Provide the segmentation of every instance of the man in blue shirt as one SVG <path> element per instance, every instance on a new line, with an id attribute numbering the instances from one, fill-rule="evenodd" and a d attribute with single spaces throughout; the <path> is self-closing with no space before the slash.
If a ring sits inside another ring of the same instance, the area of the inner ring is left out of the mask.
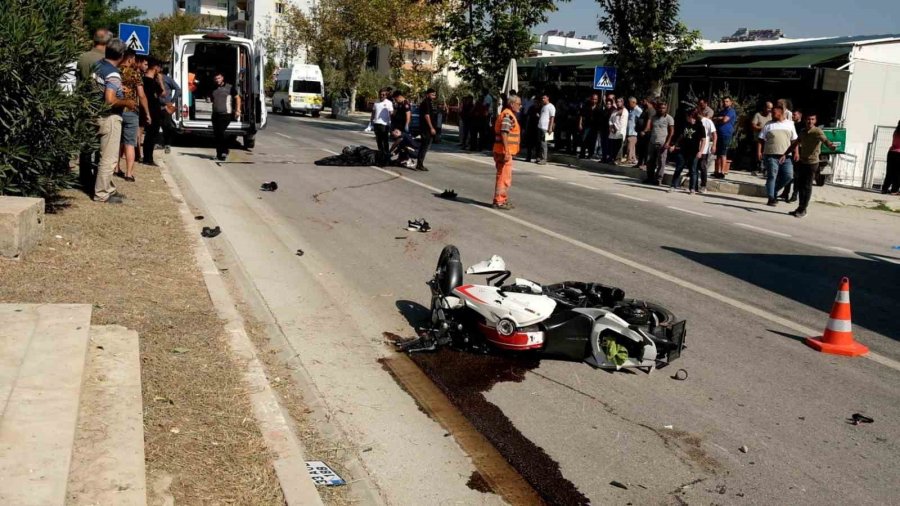
<path id="1" fill-rule="evenodd" d="M 627 133 L 627 162 L 632 165 L 637 164 L 637 150 L 636 150 L 638 138 L 638 123 L 639 119 L 643 113 L 643 109 L 639 106 L 636 97 L 629 97 L 627 106 L 629 110 L 628 114 Z"/>
<path id="2" fill-rule="evenodd" d="M 92 77 L 97 86 L 97 91 L 106 106 L 98 119 L 101 157 L 97 172 L 93 200 L 97 202 L 110 203 L 122 203 L 123 196 L 117 193 L 113 180 L 113 174 L 119 157 L 122 128 L 122 112 L 125 108 L 136 109 L 138 105 L 132 100 L 126 100 L 118 65 L 122 62 L 126 48 L 125 43 L 119 39 L 112 39 L 105 48 L 105 58 L 97 62 L 92 71 Z"/>
<path id="3" fill-rule="evenodd" d="M 713 177 L 720 179 L 724 179 L 726 174 L 725 163 L 728 148 L 731 142 L 734 132 L 737 117 L 731 97 L 726 97 L 723 99 L 724 107 L 713 119 L 717 129 L 717 136 L 715 168 Z"/>

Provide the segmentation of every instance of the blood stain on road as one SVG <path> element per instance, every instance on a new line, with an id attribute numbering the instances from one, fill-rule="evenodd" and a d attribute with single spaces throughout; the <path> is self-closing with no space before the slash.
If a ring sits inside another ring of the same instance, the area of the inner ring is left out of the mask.
<path id="1" fill-rule="evenodd" d="M 515 356 L 497 354 L 483 355 L 445 349 L 436 352 L 410 355 L 412 359 L 465 416 L 497 449 L 501 454 L 549 504 L 583 505 L 591 502 L 570 481 L 564 478 L 558 464 L 542 449 L 526 438 L 497 406 L 487 401 L 483 394 L 500 382 L 522 382 L 528 370 L 536 368 L 540 361 L 536 357 L 519 354 Z"/>

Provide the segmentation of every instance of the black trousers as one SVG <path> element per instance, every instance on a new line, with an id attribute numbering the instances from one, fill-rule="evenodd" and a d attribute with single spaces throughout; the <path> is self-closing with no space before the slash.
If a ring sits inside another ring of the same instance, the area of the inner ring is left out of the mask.
<path id="1" fill-rule="evenodd" d="M 159 135 L 161 119 L 158 114 L 157 116 L 152 116 L 152 122 L 144 127 L 144 137 L 142 151 L 143 163 L 147 164 L 154 163 L 153 155 L 155 146 Z"/>
<path id="2" fill-rule="evenodd" d="M 79 153 L 79 184 L 87 193 L 91 194 L 95 185 L 96 173 L 96 169 L 99 164 L 100 155 L 99 151 L 93 151 L 90 150 Z"/>
<path id="3" fill-rule="evenodd" d="M 582 133 L 581 152 L 579 156 L 582 158 L 592 158 L 595 153 L 597 141 L 597 130 L 593 128 L 585 128 Z"/>
<path id="4" fill-rule="evenodd" d="M 428 151 L 433 141 L 433 137 L 428 131 L 424 131 L 421 135 L 420 141 L 420 145 L 417 158 L 417 163 L 416 167 L 421 169 L 424 165 L 424 161 Z"/>
<path id="5" fill-rule="evenodd" d="M 900 191 L 900 152 L 889 151 L 887 156 L 886 171 L 885 178 L 881 187 L 881 192 L 885 194 L 888 193 L 895 193 Z"/>
<path id="6" fill-rule="evenodd" d="M 813 182 L 813 179 L 817 165 L 797 162 L 794 167 L 794 177 L 793 181 L 796 189 L 799 193 L 799 202 L 797 211 L 802 213 L 806 211 L 811 198 Z"/>
<path id="7" fill-rule="evenodd" d="M 384 154 L 389 155 L 390 148 L 389 133 L 389 125 L 374 124 L 374 131 L 378 150 Z"/>
<path id="8" fill-rule="evenodd" d="M 623 144 L 623 139 L 608 139 L 608 144 L 607 144 L 609 152 L 608 155 L 604 152 L 604 157 L 610 162 L 615 162 L 618 156 Z"/>
<path id="9" fill-rule="evenodd" d="M 226 131 L 227 127 L 233 119 L 233 115 L 228 113 L 213 113 L 212 118 L 212 123 L 216 149 L 216 157 L 225 156 L 229 153 L 228 142 Z"/>
<path id="10" fill-rule="evenodd" d="M 638 165 L 644 165 L 647 159 L 649 144 L 649 137 L 648 133 L 643 135 L 639 135 L 637 143 L 636 148 L 637 159 Z M 705 179 L 704 184 L 705 186 Z"/>
<path id="11" fill-rule="evenodd" d="M 170 146 L 176 130 L 176 127 L 171 115 L 163 108 L 161 111 L 161 120 L 162 136 L 163 140 L 162 145 L 166 147 Z"/>

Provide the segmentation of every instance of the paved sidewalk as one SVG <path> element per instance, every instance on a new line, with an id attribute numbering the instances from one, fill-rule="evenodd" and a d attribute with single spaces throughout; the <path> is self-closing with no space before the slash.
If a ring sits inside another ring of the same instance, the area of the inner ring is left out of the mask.
<path id="1" fill-rule="evenodd" d="M 821 187 L 813 186 L 812 201 L 840 207 L 849 206 L 878 209 L 886 211 L 890 210 L 900 213 L 900 197 L 882 194 L 876 191 L 827 184 Z M 711 192 L 766 198 L 765 178 L 753 176 L 748 172 L 740 171 L 731 171 L 725 180 L 709 179 L 707 188 Z M 611 173 L 624 175 L 640 180 L 644 179 L 645 171 L 635 167 L 602 163 L 592 160 L 580 160 L 574 156 L 550 151 L 549 162 L 569 166 L 576 166 L 582 169 L 604 173 Z M 459 130 L 457 126 L 445 124 L 442 128 L 445 146 L 452 146 L 458 143 Z M 371 113 L 356 111 L 343 119 L 366 125 Z M 669 165 L 664 183 L 669 185 L 674 167 Z M 519 164 L 526 163 L 519 160 Z"/>

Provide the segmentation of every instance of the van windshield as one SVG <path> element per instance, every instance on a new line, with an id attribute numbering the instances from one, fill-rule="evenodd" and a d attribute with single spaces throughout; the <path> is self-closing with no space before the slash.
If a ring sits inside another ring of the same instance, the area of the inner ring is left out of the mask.
<path id="1" fill-rule="evenodd" d="M 308 93 L 321 94 L 322 92 L 321 83 L 317 81 L 295 80 L 293 82 L 293 93 Z"/>

